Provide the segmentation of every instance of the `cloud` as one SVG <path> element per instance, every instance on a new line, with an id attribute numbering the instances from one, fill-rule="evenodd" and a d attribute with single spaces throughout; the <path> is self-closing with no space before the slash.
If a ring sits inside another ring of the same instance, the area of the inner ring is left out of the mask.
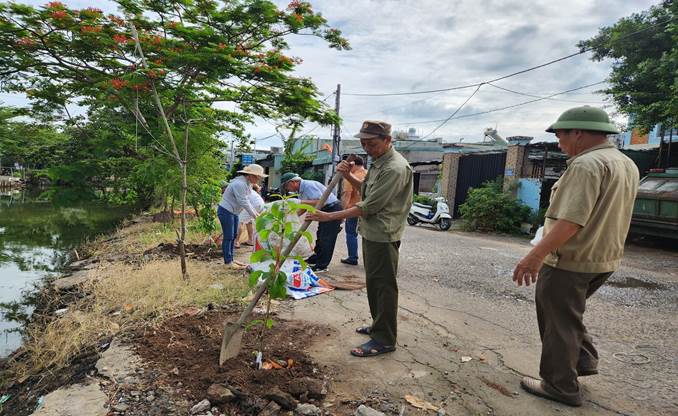
<path id="1" fill-rule="evenodd" d="M 312 5 L 325 16 L 331 25 L 342 30 L 351 43 L 352 50 L 340 52 L 329 48 L 324 41 L 307 37 L 290 37 L 291 53 L 304 59 L 296 75 L 312 78 L 324 95 L 332 93 L 340 83 L 344 93 L 386 93 L 436 89 L 485 81 L 576 52 L 576 42 L 594 36 L 600 28 L 614 23 L 620 18 L 648 9 L 656 1 L 640 0 L 573 0 L 565 3 L 546 0 L 526 2 L 514 0 L 423 0 L 413 1 L 391 0 L 311 0 Z M 345 95 L 341 96 L 341 113 L 344 118 L 344 131 L 356 132 L 364 118 L 379 118 L 389 121 L 399 128 L 407 128 L 407 121 L 422 121 L 446 118 L 474 91 L 470 89 L 436 94 L 393 97 L 360 97 Z M 453 120 L 435 133 L 451 140 L 458 137 L 481 138 L 484 128 L 496 125 L 503 136 L 520 135 L 545 136 L 543 129 L 564 110 L 579 103 L 603 102 L 603 97 L 593 93 L 599 86 L 558 97 L 575 102 L 542 101 L 513 109 Z M 592 62 L 586 54 L 553 65 L 497 82 L 501 87 L 542 96 L 604 80 L 610 71 L 610 62 Z M 529 98 L 484 86 L 458 115 L 482 112 L 530 100 Z M 256 137 L 265 137 L 274 131 L 270 124 L 259 120 L 249 131 Z M 433 129 L 438 123 L 411 125 L 424 134 Z M 328 138 L 330 129 L 320 128 L 313 132 Z M 98 6 L 110 10 L 115 8 L 112 2 L 100 2 Z M 85 1 L 61 0 L 70 5 L 85 6 Z M 286 7 L 287 1 L 275 1 L 279 6 Z"/>

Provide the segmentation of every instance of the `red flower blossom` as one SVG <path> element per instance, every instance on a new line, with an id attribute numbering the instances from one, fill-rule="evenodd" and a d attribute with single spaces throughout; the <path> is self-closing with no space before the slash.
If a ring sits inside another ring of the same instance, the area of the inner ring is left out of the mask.
<path id="1" fill-rule="evenodd" d="M 102 27 L 100 26 L 82 26 L 80 30 L 82 34 L 83 33 L 98 33 L 102 31 Z"/>
<path id="2" fill-rule="evenodd" d="M 125 44 L 129 41 L 127 37 L 125 35 L 121 34 L 116 34 L 111 38 L 118 44 Z"/>
<path id="3" fill-rule="evenodd" d="M 295 9 L 301 6 L 301 1 L 297 0 L 292 0 L 288 5 L 288 9 Z"/>
<path id="4" fill-rule="evenodd" d="M 51 17 L 56 20 L 59 20 L 64 18 L 68 16 L 68 14 L 66 11 L 62 10 L 56 10 L 58 11 L 54 11 L 51 13 Z"/>
<path id="5" fill-rule="evenodd" d="M 226 45 L 223 43 L 219 43 L 217 47 L 218 49 L 222 50 L 226 48 Z"/>
<path id="6" fill-rule="evenodd" d="M 122 19 L 114 15 L 109 15 L 108 18 L 109 20 L 119 26 L 123 26 L 125 25 L 125 21 Z"/>
<path id="7" fill-rule="evenodd" d="M 128 81 L 122 79 L 116 78 L 111 80 L 111 84 L 115 90 L 120 90 L 127 86 L 128 85 Z"/>
<path id="8" fill-rule="evenodd" d="M 47 5 L 48 8 L 55 9 L 61 9 L 65 8 L 64 4 L 60 2 L 56 1 L 52 1 L 54 2 L 49 2 Z"/>
<path id="9" fill-rule="evenodd" d="M 291 16 L 293 16 L 297 23 L 302 23 L 304 18 L 303 17 L 301 14 L 295 13 Z"/>
<path id="10" fill-rule="evenodd" d="M 35 41 L 32 39 L 28 37 L 23 37 L 17 41 L 17 44 L 24 47 L 30 47 L 35 45 Z"/>
<path id="11" fill-rule="evenodd" d="M 137 84 L 130 86 L 136 91 L 150 91 L 150 88 L 148 84 L 146 83 L 142 83 L 144 84 Z"/>

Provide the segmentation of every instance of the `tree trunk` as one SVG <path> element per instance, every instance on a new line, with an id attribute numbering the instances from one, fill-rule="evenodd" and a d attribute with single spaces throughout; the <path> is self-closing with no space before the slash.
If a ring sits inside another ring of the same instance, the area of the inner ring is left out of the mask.
<path id="1" fill-rule="evenodd" d="M 176 196 L 172 195 L 170 206 L 170 223 L 173 224 L 174 224 L 174 213 L 175 201 L 175 197 Z"/>
<path id="2" fill-rule="evenodd" d="M 182 165 L 182 174 L 181 197 L 181 217 L 180 228 L 181 226 L 180 237 L 178 243 L 180 255 L 181 266 L 182 276 L 184 280 L 188 280 L 188 275 L 186 265 L 185 240 L 186 236 L 186 217 L 185 213 L 186 209 L 187 180 L 187 172 L 186 165 L 185 161 Z"/>
<path id="3" fill-rule="evenodd" d="M 182 272 L 182 277 L 187 280 L 185 249 L 184 243 L 185 235 L 185 197 L 187 185 L 186 174 L 188 127 L 186 127 L 185 142 L 185 154 L 183 160 L 178 149 L 177 144 L 160 98 L 153 80 L 149 79 L 151 87 L 151 92 L 164 128 L 172 148 L 172 154 L 180 169 L 182 176 L 182 184 L 181 201 L 182 205 L 181 226 L 181 231 L 178 235 L 178 244 L 180 253 Z M 147 70 L 149 67 L 140 42 L 138 33 L 135 26 L 130 19 L 130 28 L 141 62 L 143 68 Z M 172 209 L 172 220 L 174 219 Z"/>
<path id="4" fill-rule="evenodd" d="M 664 156 L 663 158 L 664 151 L 663 153 L 664 147 L 664 138 L 665 132 L 663 124 L 662 124 L 660 128 L 660 140 L 658 153 L 657 160 L 657 168 L 663 168 L 664 166 Z"/>

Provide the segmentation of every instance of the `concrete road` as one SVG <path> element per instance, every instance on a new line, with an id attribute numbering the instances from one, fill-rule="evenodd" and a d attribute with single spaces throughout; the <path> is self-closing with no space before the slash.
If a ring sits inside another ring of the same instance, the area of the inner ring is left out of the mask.
<path id="1" fill-rule="evenodd" d="M 398 412 L 405 394 L 411 394 L 445 409 L 448 414 L 540 415 L 659 415 L 678 414 L 678 251 L 629 246 L 621 269 L 588 302 L 585 322 L 597 345 L 601 356 L 599 375 L 580 379 L 584 387 L 585 403 L 582 408 L 572 408 L 528 395 L 519 388 L 521 375 L 538 376 L 538 364 L 541 347 L 536 322 L 533 287 L 516 287 L 511 280 L 513 266 L 530 248 L 526 239 L 457 232 L 442 232 L 423 226 L 407 227 L 401 250 L 399 337 L 398 349 L 395 353 L 368 359 L 350 358 L 348 350 L 366 339 L 353 332 L 356 326 L 370 321 L 365 291 L 339 291 L 290 304 L 284 316 L 330 324 L 337 329 L 338 335 L 314 345 L 314 352 L 319 360 L 337 368 L 334 390 L 338 401 L 370 396 L 388 396 L 383 409 Z M 345 254 L 344 237 L 341 233 L 329 276 L 360 280 L 364 274 L 361 266 L 339 265 L 339 258 Z M 405 404 L 405 414 L 415 414 L 415 408 Z"/>

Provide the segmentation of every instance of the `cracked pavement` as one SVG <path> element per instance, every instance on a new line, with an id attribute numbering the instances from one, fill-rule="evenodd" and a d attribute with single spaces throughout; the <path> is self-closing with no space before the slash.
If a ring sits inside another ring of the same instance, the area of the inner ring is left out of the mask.
<path id="1" fill-rule="evenodd" d="M 337 330 L 336 336 L 321 340 L 310 348 L 316 359 L 337 369 L 333 390 L 337 400 L 361 399 L 377 389 L 404 405 L 405 414 L 424 412 L 406 404 L 402 397 L 408 393 L 444 408 L 447 414 L 462 415 L 657 415 L 678 414 L 678 251 L 628 245 L 622 268 L 588 301 L 585 322 L 600 352 L 599 375 L 579 379 L 584 389 L 585 403 L 582 408 L 573 408 L 525 394 L 518 385 L 523 375 L 537 376 L 541 345 L 536 322 L 533 286 L 517 288 L 511 280 L 514 265 L 530 248 L 526 239 L 469 233 L 437 231 L 427 227 L 407 227 L 402 243 L 399 279 L 400 297 L 398 350 L 394 353 L 372 358 L 356 358 L 349 355 L 350 348 L 365 341 L 365 337 L 353 332 L 357 326 L 370 323 L 365 291 L 336 291 L 305 300 L 287 303 L 282 312 L 282 317 L 311 320 L 332 326 Z M 364 279 L 362 267 L 341 265 L 338 260 L 345 255 L 344 233 L 339 238 L 329 277 Z M 462 356 L 471 357 L 470 361 L 462 363 Z"/>

